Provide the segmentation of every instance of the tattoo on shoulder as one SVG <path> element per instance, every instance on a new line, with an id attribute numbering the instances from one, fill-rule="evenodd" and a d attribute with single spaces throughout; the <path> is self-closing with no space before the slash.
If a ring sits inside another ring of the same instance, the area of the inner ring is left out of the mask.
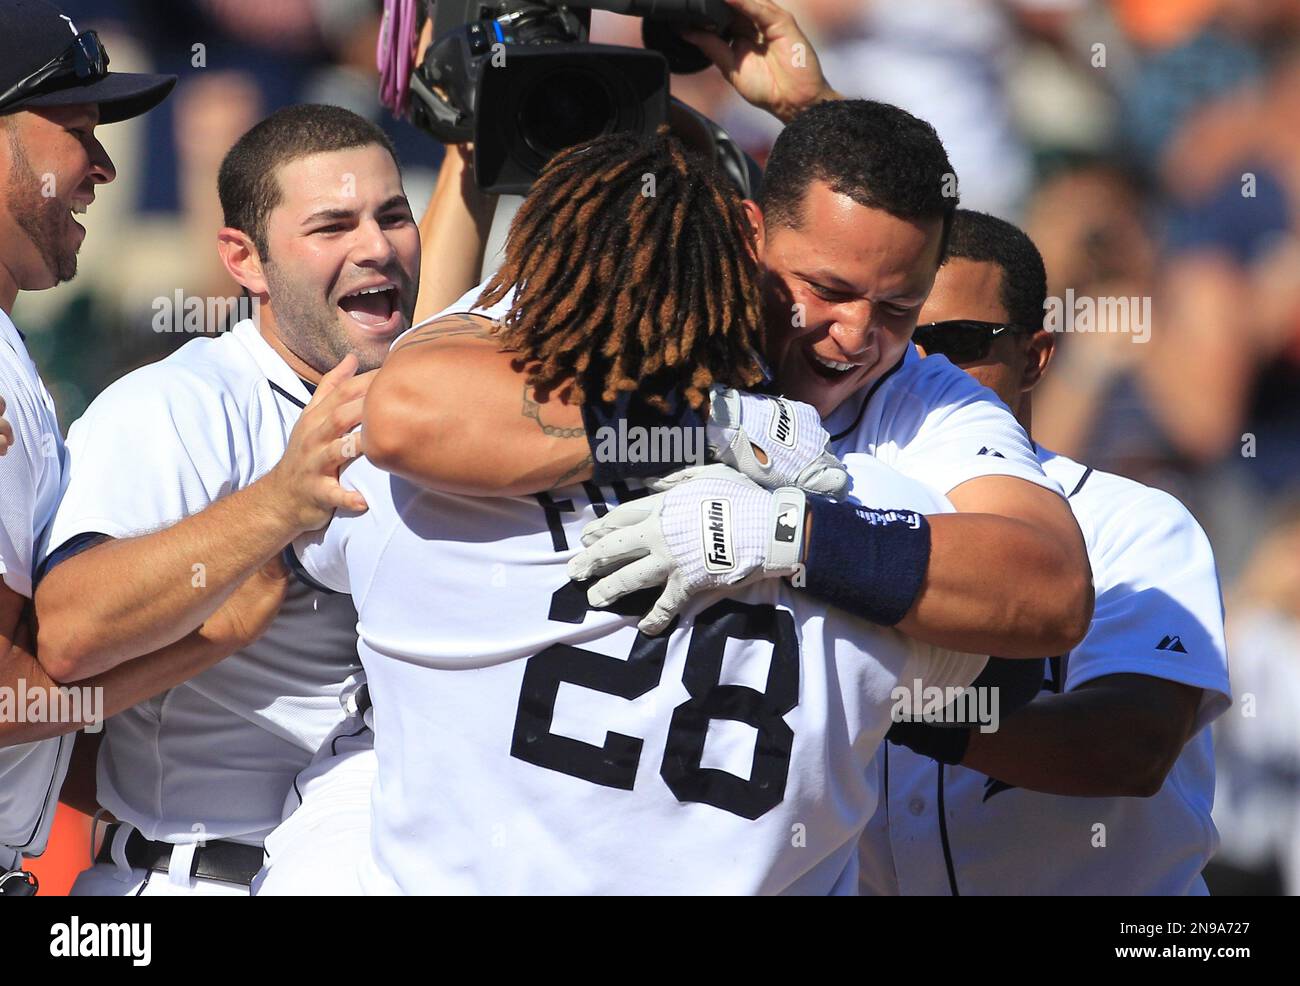
<path id="1" fill-rule="evenodd" d="M 542 432 L 549 437 L 556 437 L 565 439 L 586 438 L 586 430 L 582 427 L 559 427 L 546 424 L 541 418 L 541 405 L 532 397 L 532 389 L 529 385 L 524 384 L 521 414 L 525 417 L 534 420 Z"/>
<path id="2" fill-rule="evenodd" d="M 462 313 L 457 313 L 441 317 L 436 321 L 413 331 L 401 343 L 401 348 L 412 345 L 437 342 L 452 339 L 472 338 L 486 340 L 493 340 L 498 323 L 488 321 L 484 318 Z"/>

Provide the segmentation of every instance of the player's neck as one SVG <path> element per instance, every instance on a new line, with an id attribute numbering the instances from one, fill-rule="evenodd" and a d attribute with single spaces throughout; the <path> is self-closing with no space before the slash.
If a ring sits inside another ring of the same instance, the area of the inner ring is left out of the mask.
<path id="1" fill-rule="evenodd" d="M 1031 393 L 1026 392 L 1022 397 L 1016 417 L 1030 439 L 1033 440 L 1032 429 L 1032 397 Z"/>
<path id="2" fill-rule="evenodd" d="M 265 340 L 294 372 L 302 379 L 312 385 L 318 384 L 323 374 L 302 359 L 285 343 L 278 330 L 278 324 L 271 306 L 263 303 L 260 307 L 260 316 L 257 323 L 259 331 Z"/>

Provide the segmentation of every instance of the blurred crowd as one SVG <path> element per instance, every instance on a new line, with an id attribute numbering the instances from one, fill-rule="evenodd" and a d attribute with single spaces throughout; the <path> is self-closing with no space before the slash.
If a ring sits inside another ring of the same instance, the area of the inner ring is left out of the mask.
<path id="1" fill-rule="evenodd" d="M 1227 610 L 1235 706 L 1216 726 L 1219 772 L 1215 817 L 1224 841 L 1210 889 L 1300 893 L 1300 0 L 789 0 L 839 92 L 895 103 L 934 123 L 959 174 L 961 203 L 1023 224 L 1045 255 L 1050 293 L 1067 315 L 1054 369 L 1035 401 L 1035 436 L 1063 454 L 1174 492 L 1197 516 L 1216 548 Z M 379 0 L 62 0 L 79 26 L 97 28 L 117 69 L 174 72 L 182 77 L 175 96 L 153 113 L 105 131 L 103 140 L 124 178 L 102 192 L 89 215 L 79 277 L 55 291 L 25 293 L 16 312 L 67 425 L 110 380 L 187 342 L 185 332 L 159 331 L 158 311 L 176 297 L 228 297 L 237 292 L 218 264 L 213 232 L 221 225 L 214 180 L 221 157 L 238 135 L 272 109 L 304 100 L 341 104 L 384 125 L 398 147 L 417 215 L 430 195 L 442 150 L 434 141 L 380 110 L 374 61 L 381 11 Z M 714 70 L 674 79 L 674 94 L 719 122 L 761 164 L 780 125 L 742 103 Z M 639 46 L 637 21 L 598 12 L 592 40 Z"/>

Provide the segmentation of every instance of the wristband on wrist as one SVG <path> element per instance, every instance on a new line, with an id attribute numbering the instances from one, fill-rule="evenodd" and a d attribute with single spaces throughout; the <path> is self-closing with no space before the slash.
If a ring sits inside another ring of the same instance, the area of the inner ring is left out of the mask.
<path id="1" fill-rule="evenodd" d="M 883 626 L 895 626 L 909 612 L 924 583 L 930 556 L 930 527 L 924 515 L 914 511 L 893 509 L 882 510 L 808 494 L 807 504 L 812 516 L 812 529 L 808 542 L 804 582 L 807 590 L 836 607 Z"/>

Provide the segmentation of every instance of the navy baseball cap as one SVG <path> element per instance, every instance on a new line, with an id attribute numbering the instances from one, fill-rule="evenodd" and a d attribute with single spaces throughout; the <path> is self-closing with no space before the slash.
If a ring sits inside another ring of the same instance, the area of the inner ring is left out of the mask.
<path id="1" fill-rule="evenodd" d="M 100 107 L 100 124 L 117 122 L 142 114 L 162 101 L 176 84 L 177 76 L 169 75 L 107 72 L 108 58 L 94 31 L 81 31 L 66 14 L 48 0 L 0 0 L 0 114 L 15 110 L 94 103 Z"/>

